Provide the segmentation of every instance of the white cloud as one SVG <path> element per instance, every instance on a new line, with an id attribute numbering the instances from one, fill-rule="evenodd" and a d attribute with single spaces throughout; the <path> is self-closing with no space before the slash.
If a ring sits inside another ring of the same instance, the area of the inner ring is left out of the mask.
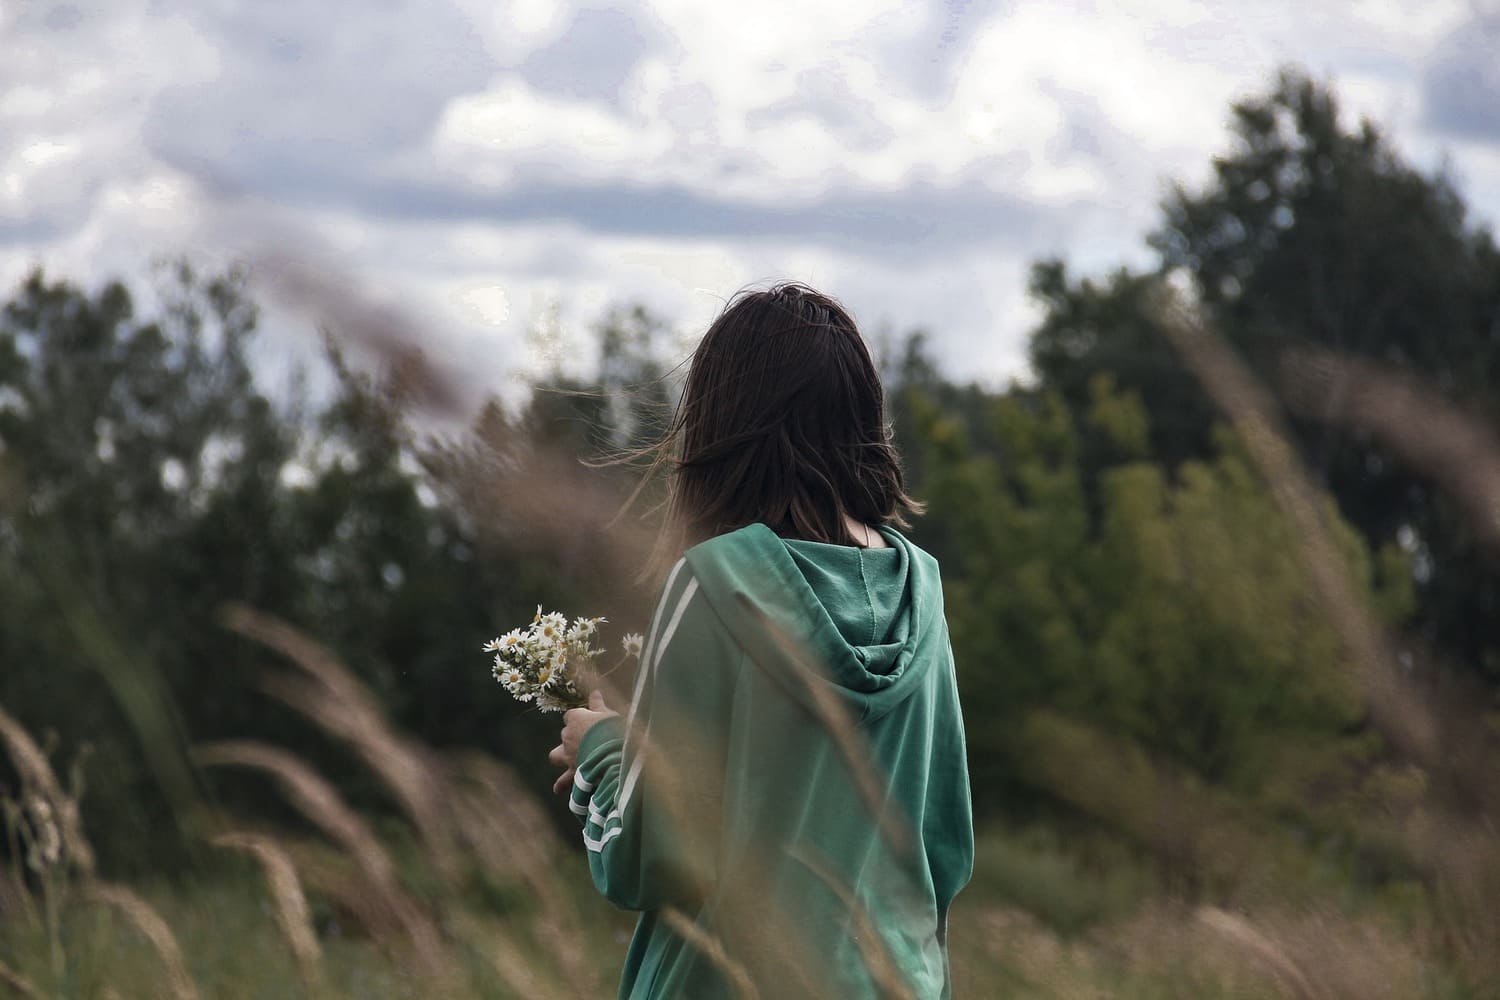
<path id="1" fill-rule="evenodd" d="M 648 168 L 663 158 L 673 139 L 668 131 L 660 127 L 639 128 L 605 107 L 535 93 L 517 78 L 505 78 L 483 93 L 463 96 L 447 103 L 437 125 L 431 149 L 439 164 L 482 183 L 503 185 L 519 166 L 567 171 L 575 178 L 588 180 L 635 179 L 648 175 Z"/>
<path id="2" fill-rule="evenodd" d="M 997 379 L 1020 372 L 1033 311 L 1023 289 L 1030 260 L 1060 253 L 1087 271 L 1139 259 L 1166 178 L 1200 184 L 1227 141 L 1228 102 L 1262 89 L 1283 60 L 1332 76 L 1350 116 L 1368 113 L 1425 167 L 1449 150 L 1480 218 L 1500 218 L 1500 152 L 1473 136 L 1455 145 L 1429 128 L 1422 74 L 1471 16 L 1465 0 L 1276 0 L 1250 5 L 1222 0 L 918 5 L 889 0 L 827 4 L 779 0 L 733 16 L 696 0 L 594 6 L 545 0 L 395 0 L 375 10 L 359 4 L 269 5 L 223 0 L 176 17 L 151 0 L 73 7 L 39 1 L 0 14 L 0 279 L 13 280 L 33 260 L 88 283 L 108 273 L 141 272 L 146 254 L 181 250 L 219 260 L 248 245 L 283 247 L 323 260 L 429 323 L 433 350 L 495 385 L 529 357 L 525 330 L 557 306 L 560 322 L 578 331 L 610 304 L 640 299 L 691 332 L 703 329 L 724 297 L 748 282 L 799 276 L 842 296 L 866 325 L 931 326 L 935 349 L 955 372 Z M 610 59 L 570 72 L 613 33 L 622 40 Z M 310 337 L 292 314 L 277 314 L 278 337 Z M 226 200 L 201 182 L 229 179 L 239 193 Z"/>

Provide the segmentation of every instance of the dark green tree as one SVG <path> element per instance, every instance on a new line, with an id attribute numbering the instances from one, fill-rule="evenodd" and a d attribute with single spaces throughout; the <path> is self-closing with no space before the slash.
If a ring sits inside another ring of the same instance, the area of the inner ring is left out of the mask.
<path id="1" fill-rule="evenodd" d="M 1397 366 L 1482 413 L 1494 413 L 1489 401 L 1500 358 L 1500 254 L 1488 230 L 1469 221 L 1463 199 L 1445 174 L 1427 175 L 1407 165 L 1373 124 L 1345 125 L 1332 88 L 1288 69 L 1269 91 L 1232 108 L 1233 149 L 1215 160 L 1213 178 L 1201 192 L 1177 187 L 1164 202 L 1162 224 L 1149 240 L 1161 260 L 1157 273 L 1118 272 L 1103 283 L 1071 279 L 1060 262 L 1043 263 L 1033 271 L 1033 289 L 1047 310 L 1032 344 L 1032 359 L 1042 379 L 1081 413 L 1090 379 L 1102 370 L 1113 374 L 1121 387 L 1139 393 L 1151 416 L 1154 455 L 1171 466 L 1210 454 L 1214 408 L 1153 328 L 1147 301 L 1154 283 L 1171 271 L 1188 275 L 1211 320 L 1269 386 L 1277 390 L 1285 348 L 1314 345 Z M 1366 433 L 1339 427 L 1306 411 L 1289 415 L 1297 444 L 1311 467 L 1322 477 L 1346 516 L 1376 548 L 1400 538 L 1411 551 L 1418 590 L 1414 625 L 1428 642 L 1494 683 L 1500 680 L 1500 628 L 1490 611 L 1500 599 L 1500 558 L 1480 548 L 1455 504 Z"/>
<path id="2" fill-rule="evenodd" d="M 231 694 L 236 666 L 245 663 L 211 624 L 218 602 L 232 596 L 279 611 L 287 610 L 293 557 L 279 510 L 280 473 L 295 444 L 290 424 L 255 387 L 245 350 L 257 319 L 239 271 L 203 278 L 184 263 L 160 269 L 155 315 L 139 318 L 126 287 L 112 282 L 93 294 L 35 271 L 26 278 L 0 315 L 0 461 L 5 483 L 0 505 L 0 702 L 35 728 L 53 730 L 69 753 L 88 740 L 98 749 L 90 776 L 90 809 L 105 816 L 131 849 L 171 840 L 169 814 L 181 819 L 199 792 L 183 752 L 191 730 L 229 727 L 244 705 Z M 197 693 L 191 725 L 178 710 L 187 692 Z"/>
<path id="3" fill-rule="evenodd" d="M 477 746 L 518 760 L 540 788 L 551 780 L 542 761 L 553 724 L 514 704 L 490 678 L 481 643 L 531 614 L 538 600 L 576 612 L 579 572 L 559 572 L 555 550 L 516 544 L 528 526 L 497 533 L 482 530 L 493 510 L 443 503 L 455 491 L 407 421 L 395 369 L 357 370 L 328 342 L 333 391 L 316 402 L 296 381 L 288 399 L 274 403 L 259 389 L 248 357 L 258 318 L 242 269 L 205 276 L 178 262 L 160 268 L 149 315 L 138 315 L 134 297 L 118 282 L 91 292 L 35 271 L 18 288 L 0 314 L 0 658 L 0 704 L 34 730 L 54 732 L 63 761 L 86 742 L 95 746 L 83 808 L 91 822 L 107 829 L 104 862 L 115 869 L 160 863 L 191 842 L 190 818 L 206 799 L 250 796 L 251 811 L 278 808 L 246 783 L 194 771 L 187 750 L 194 743 L 219 738 L 262 738 L 304 755 L 342 782 L 357 804 L 380 807 L 382 792 L 296 713 L 258 690 L 255 681 L 276 657 L 221 627 L 221 610 L 235 601 L 281 616 L 325 644 L 378 693 L 398 724 L 433 744 Z M 507 418 L 492 407 L 486 417 L 509 449 L 539 425 L 538 417 Z"/>
<path id="4" fill-rule="evenodd" d="M 1362 710 L 1353 670 L 1311 589 L 1290 526 L 1233 438 L 1220 433 L 1212 459 L 1184 462 L 1174 478 L 1149 458 L 1150 429 L 1140 400 L 1096 378 L 1088 411 L 1076 417 L 1057 393 L 1016 390 L 989 398 L 984 419 L 998 449 L 977 447 L 962 421 L 917 397 L 910 402 L 925 453 L 927 518 L 963 541 L 944 564 L 948 613 L 967 717 L 977 806 L 994 815 L 1049 801 L 1050 788 L 1034 784 L 1036 749 L 1020 740 L 1027 719 L 1038 710 L 1060 714 L 1249 801 L 1307 803 L 1307 780 L 1321 768 L 1361 747 L 1355 737 Z M 1351 573 L 1388 619 L 1402 616 L 1410 604 L 1400 557 L 1392 548 L 1374 557 L 1358 534 L 1337 518 L 1329 511 Z M 1089 510 L 1082 446 L 1086 431 L 1111 440 L 1122 458 L 1098 475 L 1099 511 Z"/>

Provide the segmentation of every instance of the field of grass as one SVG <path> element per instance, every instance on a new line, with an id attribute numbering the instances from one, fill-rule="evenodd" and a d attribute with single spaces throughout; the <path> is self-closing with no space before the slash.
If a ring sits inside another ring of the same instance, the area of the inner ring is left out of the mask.
<path id="1" fill-rule="evenodd" d="M 64 904 L 56 922 L 61 961 L 55 961 L 45 917 L 8 912 L 0 928 L 0 962 L 29 985 L 10 990 L 21 996 L 126 998 L 193 996 L 246 1000 L 310 996 L 382 999 L 611 996 L 634 919 L 593 894 L 581 854 L 566 852 L 557 859 L 552 906 L 576 914 L 577 922 L 563 939 L 522 885 L 501 886 L 488 899 L 424 898 L 421 903 L 439 916 L 440 949 L 435 967 L 408 942 L 380 940 L 347 913 L 312 895 L 308 919 L 317 936 L 318 954 L 310 965 L 300 962 L 278 916 L 276 901 L 253 865 L 231 866 L 190 884 L 143 884 L 134 890 L 172 933 L 167 956 L 137 915 L 79 896 Z M 1326 907 L 1249 916 L 1173 903 L 1126 877 L 1084 874 L 1058 853 L 1041 850 L 1021 836 L 991 835 L 981 841 L 979 870 L 952 913 L 950 948 L 957 997 L 1109 998 L 1479 997 L 1454 974 L 1424 957 L 1421 941 L 1374 910 L 1353 914 Z"/>
<path id="2" fill-rule="evenodd" d="M 283 653 L 298 671 L 296 709 L 349 750 L 388 791 L 393 813 L 375 820 L 356 811 L 307 762 L 267 744 L 231 741 L 196 748 L 200 767 L 239 769 L 274 784 L 304 820 L 292 830 L 207 811 L 192 822 L 210 852 L 171 878 L 124 886 L 98 872 L 92 839 L 107 835 L 81 822 L 77 786 L 60 781 L 44 751 L 20 723 L 0 710 L 0 740 L 24 784 L 19 795 L 3 797 L 8 868 L 0 871 L 0 997 L 158 998 L 564 998 L 613 995 L 634 919 L 594 893 L 581 849 L 505 765 L 476 752 L 438 752 L 392 729 L 370 693 L 328 653 L 290 628 L 246 613 L 238 627 Z M 956 996 L 1066 998 L 1475 998 L 1494 995 L 1485 906 L 1453 909 L 1425 890 L 1360 892 L 1332 869 L 1270 867 L 1299 874 L 1278 884 L 1244 882 L 1209 893 L 1184 891 L 1160 858 L 1102 829 L 1068 835 L 1040 827 L 982 831 L 973 879 L 951 913 L 949 940 Z M 1475 851 L 1476 887 L 1495 852 Z"/>

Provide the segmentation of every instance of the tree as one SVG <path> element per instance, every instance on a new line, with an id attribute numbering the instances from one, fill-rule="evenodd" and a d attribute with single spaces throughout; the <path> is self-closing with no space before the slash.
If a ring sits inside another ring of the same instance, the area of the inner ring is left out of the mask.
<path id="1" fill-rule="evenodd" d="M 1075 719 L 1199 778 L 1252 799 L 1282 793 L 1352 745 L 1363 708 L 1337 633 L 1324 621 L 1294 547 L 1290 526 L 1232 438 L 1220 433 L 1212 459 L 1183 463 L 1174 480 L 1146 456 L 1150 433 L 1140 399 L 1118 391 L 1104 377 L 1094 380 L 1088 414 L 1076 418 L 1057 393 L 1014 391 L 990 398 L 985 418 L 998 449 L 975 448 L 963 423 L 918 399 L 912 403 L 926 447 L 928 518 L 963 540 L 945 566 L 948 614 L 964 694 L 978 807 L 991 813 L 1048 798 L 1049 790 L 1027 785 L 1032 748 L 1017 740 L 1029 715 L 1043 709 Z M 1400 555 L 1391 549 L 1373 557 L 1355 531 L 1342 524 L 1338 535 L 1352 574 L 1391 618 L 1405 613 L 1408 592 L 1400 586 Z M 1085 426 L 1136 458 L 1117 463 L 1100 476 L 1100 515 L 1089 514 L 1081 449 Z"/>
<path id="2" fill-rule="evenodd" d="M 512 702 L 490 678 L 480 645 L 507 624 L 529 618 L 537 599 L 572 608 L 582 574 L 558 574 L 554 551 L 504 543 L 514 536 L 481 532 L 487 510 L 444 505 L 433 450 L 414 440 L 401 408 L 397 370 L 357 371 L 327 342 L 335 392 L 317 405 L 300 392 L 276 406 L 258 388 L 247 354 L 258 320 L 242 269 L 205 276 L 180 262 L 159 270 L 153 314 L 138 317 L 133 296 L 118 282 L 91 292 L 35 271 L 0 312 L 0 658 L 0 704 L 36 730 L 51 730 L 65 755 L 94 744 L 85 812 L 111 827 L 103 863 L 114 870 L 159 864 L 190 844 L 190 819 L 206 796 L 254 795 L 243 786 L 212 785 L 189 764 L 190 744 L 225 737 L 266 739 L 310 758 L 335 774 L 350 770 L 291 713 L 257 689 L 266 651 L 229 633 L 218 623 L 226 603 L 241 602 L 286 619 L 324 641 L 381 697 L 399 725 L 438 745 L 469 745 L 537 759 L 527 772 L 542 790 L 550 781 L 538 753 L 553 725 Z M 383 805 L 380 789 L 362 777 L 345 790 L 360 805 Z M 279 809 L 273 798 L 255 798 L 251 809 Z M 504 429 L 519 438 L 528 426 L 520 420 Z"/>
<path id="3" fill-rule="evenodd" d="M 1178 270 L 1189 277 L 1215 326 L 1273 389 L 1279 388 L 1281 359 L 1288 346 L 1321 346 L 1401 367 L 1482 413 L 1493 413 L 1488 391 L 1500 368 L 1500 254 L 1488 230 L 1469 224 L 1463 200 L 1445 175 L 1426 176 L 1405 164 L 1373 124 L 1345 127 L 1332 89 L 1293 71 L 1284 71 L 1269 92 L 1233 106 L 1234 149 L 1214 162 L 1214 179 L 1199 193 L 1177 187 L 1164 203 L 1162 226 L 1149 238 L 1161 261 L 1156 274 L 1118 272 L 1103 284 L 1070 280 L 1061 263 L 1045 262 L 1033 271 L 1033 289 L 1047 310 L 1031 351 L 1044 384 L 1060 391 L 1076 413 L 1086 404 L 1083 388 L 1098 371 L 1112 372 L 1122 388 L 1139 392 L 1152 417 L 1154 454 L 1170 465 L 1209 455 L 1214 409 L 1154 331 L 1141 303 L 1154 282 Z M 1454 504 L 1372 438 L 1303 412 L 1289 415 L 1298 447 L 1338 501 L 1340 510 L 1376 549 L 1399 539 L 1412 553 L 1417 596 L 1414 624 L 1422 638 L 1494 683 L 1500 682 L 1500 624 L 1490 612 L 1500 598 L 1500 557 L 1481 549 Z"/>
<path id="4" fill-rule="evenodd" d="M 257 318 L 238 271 L 204 279 L 184 263 L 160 271 L 158 316 L 138 320 L 131 295 L 117 282 L 93 294 L 33 271 L 0 315 L 0 463 L 7 487 L 0 502 L 0 628 L 0 701 L 38 727 L 51 727 L 71 749 L 87 739 L 98 746 L 90 803 L 122 831 L 121 844 L 149 845 L 172 810 L 180 819 L 199 791 L 183 755 L 189 727 L 177 710 L 182 690 L 205 692 L 192 723 L 212 728 L 237 712 L 235 700 L 215 691 L 237 657 L 206 637 L 215 603 L 229 594 L 281 610 L 292 559 L 276 516 L 280 471 L 294 444 L 288 425 L 255 387 L 245 350 Z"/>

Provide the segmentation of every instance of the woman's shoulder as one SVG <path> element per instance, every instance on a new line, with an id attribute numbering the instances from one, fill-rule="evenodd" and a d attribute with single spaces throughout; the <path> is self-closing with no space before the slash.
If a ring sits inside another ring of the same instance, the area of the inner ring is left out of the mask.
<path id="1" fill-rule="evenodd" d="M 684 557 L 693 566 L 705 564 L 709 562 L 751 557 L 782 546 L 782 540 L 769 526 L 761 522 L 754 522 L 740 528 L 725 532 L 694 545 L 684 553 Z"/>
<path id="2" fill-rule="evenodd" d="M 669 647 L 675 650 L 690 650 L 697 654 L 707 654 L 714 651 L 723 652 L 732 644 L 732 635 L 716 605 L 715 582 L 712 576 L 706 579 L 698 572 L 688 554 L 684 554 L 670 569 L 661 588 L 649 629 L 645 635 L 644 651 L 648 659 L 660 660 L 662 655 Z"/>

